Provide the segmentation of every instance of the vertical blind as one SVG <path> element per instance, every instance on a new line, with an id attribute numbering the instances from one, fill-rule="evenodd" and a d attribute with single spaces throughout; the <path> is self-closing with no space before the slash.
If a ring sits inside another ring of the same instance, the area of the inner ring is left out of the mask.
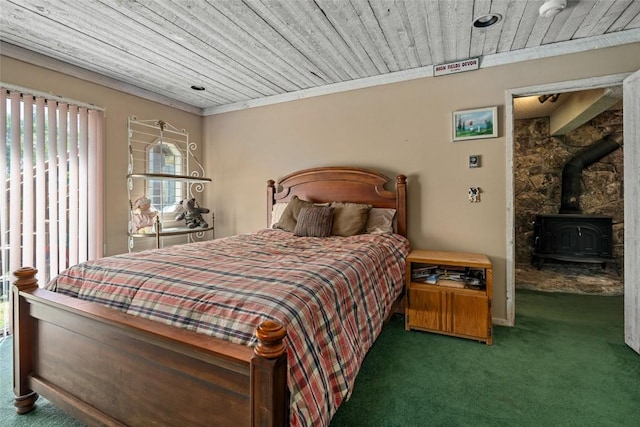
<path id="1" fill-rule="evenodd" d="M 39 284 L 42 286 L 64 269 L 80 262 L 101 257 L 103 244 L 103 115 L 102 111 L 26 94 L 19 91 L 0 88 L 0 167 L 6 171 L 6 179 L 0 182 L 0 231 L 3 295 L 8 295 L 11 273 L 23 265 L 37 267 Z"/>

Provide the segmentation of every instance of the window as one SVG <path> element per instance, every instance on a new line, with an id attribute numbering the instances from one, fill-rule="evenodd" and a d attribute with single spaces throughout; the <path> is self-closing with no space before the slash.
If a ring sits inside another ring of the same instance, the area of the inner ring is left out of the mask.
<path id="1" fill-rule="evenodd" d="M 174 175 L 181 175 L 183 172 L 183 161 L 181 151 L 173 144 L 159 140 L 147 147 L 148 167 L 147 173 Z M 177 204 L 184 198 L 184 190 L 182 181 L 160 180 L 148 180 L 147 194 L 153 206 L 162 207 L 162 213 L 173 213 Z"/>
<path id="2" fill-rule="evenodd" d="M 103 115 L 101 110 L 0 87 L 0 169 L 5 170 L 7 179 L 0 181 L 0 261 L 2 268 L 2 317 L 0 327 L 5 333 L 9 318 L 8 299 L 13 272 L 21 266 L 34 266 L 38 271 L 37 277 L 40 285 L 44 285 L 62 270 L 77 263 L 102 256 L 103 207 L 102 202 L 102 153 Z"/>

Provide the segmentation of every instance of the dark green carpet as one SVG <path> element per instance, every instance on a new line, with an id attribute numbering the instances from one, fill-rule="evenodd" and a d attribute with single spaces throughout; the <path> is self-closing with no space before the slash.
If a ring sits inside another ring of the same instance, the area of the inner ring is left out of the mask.
<path id="1" fill-rule="evenodd" d="M 492 348 L 476 342 L 421 332 L 404 332 L 403 318 L 397 317 L 387 326 L 368 355 L 357 379 L 353 395 L 339 410 L 331 426 L 581 426 L 640 426 L 640 357 L 624 344 L 623 311 L 623 298 L 529 292 L 519 291 L 516 296 L 516 328 L 494 327 L 494 344 Z"/>
<path id="2" fill-rule="evenodd" d="M 356 426 L 640 426 L 640 357 L 623 343 L 623 297 L 605 297 L 518 291 L 516 295 L 516 328 L 494 327 L 494 345 L 490 347 L 477 342 L 421 332 L 405 332 L 402 318 L 398 315 L 385 328 L 364 362 L 351 399 L 341 406 L 330 427 Z M 73 426 L 78 424 L 41 398 L 35 411 L 23 416 L 15 415 L 11 387 L 11 341 L 5 341 L 0 346 L 1 365 L 0 370 L 0 426 Z"/>

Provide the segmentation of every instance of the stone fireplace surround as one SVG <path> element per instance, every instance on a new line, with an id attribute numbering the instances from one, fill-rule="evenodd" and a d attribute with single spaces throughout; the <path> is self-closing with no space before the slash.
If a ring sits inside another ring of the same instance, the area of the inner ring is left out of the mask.
<path id="1" fill-rule="evenodd" d="M 549 117 L 515 120 L 514 127 L 514 217 L 516 287 L 548 291 L 614 295 L 622 295 L 624 286 L 623 278 L 624 252 L 623 147 L 597 161 L 582 171 L 582 193 L 580 202 L 584 214 L 610 216 L 613 220 L 613 255 L 620 270 L 620 275 L 610 266 L 603 270 L 600 265 L 570 262 L 548 262 L 539 270 L 531 264 L 533 247 L 533 224 L 537 214 L 558 214 L 561 203 L 562 171 L 564 166 L 576 153 L 612 132 L 622 132 L 623 112 L 621 103 L 574 130 L 562 136 L 549 136 Z"/>

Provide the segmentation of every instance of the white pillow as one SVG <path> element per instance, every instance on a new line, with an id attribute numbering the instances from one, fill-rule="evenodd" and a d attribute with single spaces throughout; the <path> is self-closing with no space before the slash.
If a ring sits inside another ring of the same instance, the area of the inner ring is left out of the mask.
<path id="1" fill-rule="evenodd" d="M 274 228 L 273 225 L 277 223 L 280 219 L 284 211 L 288 204 L 288 202 L 284 202 L 282 203 L 278 203 L 274 204 L 272 208 L 271 223 L 269 224 L 269 228 Z"/>
<path id="2" fill-rule="evenodd" d="M 393 233 L 393 223 L 396 212 L 396 209 L 384 208 L 372 208 L 369 213 L 364 233 L 376 234 L 389 233 Z"/>

